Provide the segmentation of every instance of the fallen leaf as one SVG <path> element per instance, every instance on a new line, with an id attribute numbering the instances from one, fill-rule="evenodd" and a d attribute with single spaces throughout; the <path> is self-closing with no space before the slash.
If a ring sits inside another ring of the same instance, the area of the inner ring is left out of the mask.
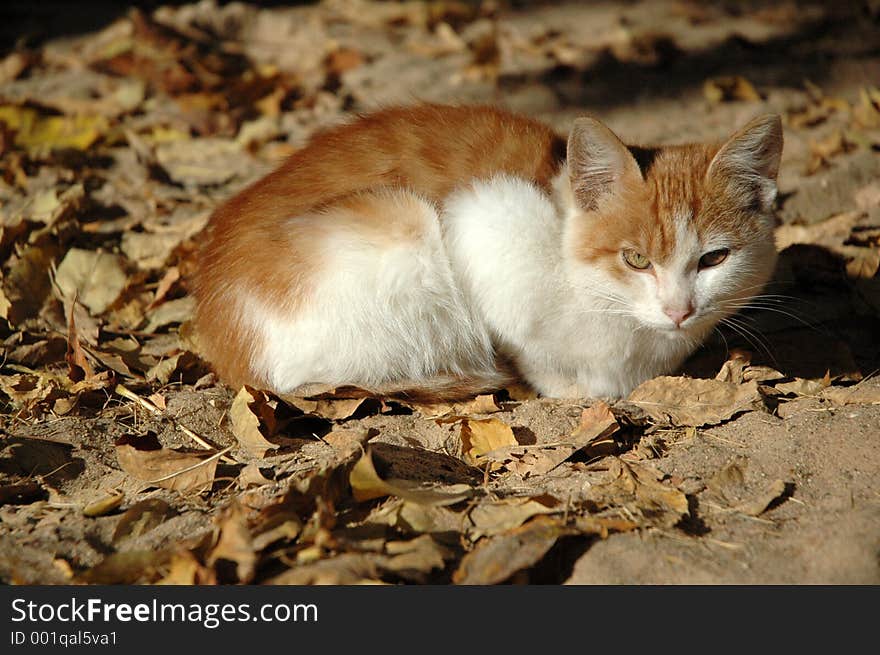
<path id="1" fill-rule="evenodd" d="M 68 364 L 68 377 L 75 382 L 94 377 L 94 371 L 90 363 L 86 357 L 80 342 L 76 326 L 73 309 L 76 302 L 75 297 L 68 305 L 66 309 L 68 314 L 67 349 L 66 360 Z"/>
<path id="2" fill-rule="evenodd" d="M 775 238 L 777 249 L 781 251 L 794 244 L 820 245 L 832 249 L 842 245 L 865 215 L 863 211 L 850 211 L 833 216 L 821 221 L 807 225 L 792 223 L 785 224 L 775 229 Z"/>
<path id="3" fill-rule="evenodd" d="M 405 500 L 397 509 L 395 517 L 395 524 L 405 531 L 417 533 L 460 533 L 468 521 L 467 517 L 461 513 L 455 512 L 445 507 L 426 505 Z"/>
<path id="4" fill-rule="evenodd" d="M 880 387 L 875 385 L 871 386 L 865 383 L 861 383 L 856 385 L 847 387 L 837 387 L 825 389 L 822 395 L 833 403 L 842 406 L 856 404 L 873 405 L 880 404 Z"/>
<path id="5" fill-rule="evenodd" d="M 264 476 L 259 466 L 255 463 L 250 463 L 243 467 L 239 473 L 237 479 L 238 488 L 244 489 L 255 486 L 257 487 L 272 483 L 272 481 Z"/>
<path id="6" fill-rule="evenodd" d="M 556 519 L 545 517 L 540 517 L 523 526 L 502 534 L 482 540 L 474 549 L 463 557 L 459 567 L 453 575 L 453 583 L 463 585 L 485 585 L 503 583 L 517 572 L 532 566 L 542 559 L 561 536 L 572 533 L 570 529 Z"/>
<path id="7" fill-rule="evenodd" d="M 147 333 L 154 333 L 161 328 L 171 324 L 182 323 L 192 318 L 195 306 L 195 298 L 191 296 L 184 297 L 162 303 L 147 313 L 148 322 L 143 331 Z"/>
<path id="8" fill-rule="evenodd" d="M 261 458 L 269 451 L 279 448 L 280 444 L 274 443 L 265 438 L 261 429 L 261 417 L 253 410 L 261 405 L 265 406 L 267 400 L 265 395 L 244 385 L 239 391 L 232 403 L 229 412 L 232 433 L 240 444 L 251 456 Z M 266 416 L 265 411 L 261 415 Z"/>
<path id="9" fill-rule="evenodd" d="M 859 92 L 859 103 L 853 107 L 853 117 L 856 123 L 865 128 L 872 129 L 880 127 L 880 90 L 876 87 L 862 87 Z"/>
<path id="10" fill-rule="evenodd" d="M 761 101 L 762 99 L 760 95 L 749 81 L 741 76 L 727 76 L 723 77 L 712 78 L 705 81 L 703 87 L 703 93 L 707 100 L 712 103 L 718 103 L 732 101 Z"/>
<path id="11" fill-rule="evenodd" d="M 471 496 L 473 491 L 469 484 L 433 485 L 412 480 L 396 479 L 383 480 L 376 471 L 369 447 L 350 472 L 349 479 L 355 500 L 361 502 L 390 495 L 396 496 L 415 503 L 440 506 L 455 504 Z"/>
<path id="12" fill-rule="evenodd" d="M 177 511 L 170 506 L 168 502 L 158 498 L 153 498 L 140 501 L 128 508 L 121 516 L 113 533 L 112 542 L 117 544 L 126 539 L 134 539 L 150 531 L 171 517 L 176 515 Z"/>
<path id="13" fill-rule="evenodd" d="M 506 446 L 514 446 L 518 443 L 510 426 L 497 419 L 492 418 L 484 420 L 468 419 L 463 420 L 460 427 L 460 436 L 465 459 L 470 465 L 481 466 L 490 454 L 497 450 Z"/>
<path id="14" fill-rule="evenodd" d="M 602 507 L 626 507 L 629 517 L 648 525 L 658 525 L 662 527 L 673 527 L 690 511 L 686 495 L 675 486 L 664 484 L 660 481 L 661 474 L 647 466 L 615 459 L 609 469 L 609 481 L 605 483 L 595 484 L 587 489 L 588 496 L 592 502 Z"/>
<path id="15" fill-rule="evenodd" d="M 207 558 L 207 564 L 215 569 L 220 579 L 232 576 L 232 582 L 245 583 L 250 582 L 254 575 L 258 558 L 254 548 L 243 510 L 237 502 L 234 502 L 226 509 L 219 521 L 219 538 Z M 229 573 L 226 563 L 234 565 L 234 576 L 223 575 Z"/>
<path id="16" fill-rule="evenodd" d="M 85 115 L 67 116 L 47 115 L 32 107 L 16 105 L 0 105 L 0 122 L 4 123 L 15 132 L 15 144 L 29 152 L 32 156 L 39 157 L 47 155 L 50 151 L 69 148 L 80 150 L 88 150 L 108 129 L 108 121 L 102 116 L 91 116 Z"/>
<path id="17" fill-rule="evenodd" d="M 681 427 L 688 426 L 698 427 L 717 424 L 727 420 L 738 414 L 760 408 L 764 403 L 755 380 L 740 385 L 715 379 L 702 379 L 662 376 L 644 382 L 631 393 L 628 400 L 642 409 L 658 423 Z"/>
<path id="18" fill-rule="evenodd" d="M 334 557 L 291 568 L 278 575 L 266 580 L 264 584 L 279 585 L 350 585 L 368 583 L 374 583 L 379 580 L 380 572 L 377 562 L 381 557 L 370 553 L 343 553 Z"/>
<path id="19" fill-rule="evenodd" d="M 120 507 L 125 497 L 124 492 L 114 492 L 90 503 L 83 508 L 83 514 L 87 517 L 91 518 L 105 515 L 114 511 Z"/>
<path id="20" fill-rule="evenodd" d="M 181 452 L 161 447 L 155 436 L 149 434 L 139 438 L 123 437 L 116 442 L 117 460 L 124 471 L 132 476 L 149 484 L 179 491 L 206 490 L 213 484 L 217 465 L 219 458 L 225 451 L 212 454 Z"/>
<path id="21" fill-rule="evenodd" d="M 173 553 L 167 566 L 168 571 L 166 575 L 156 582 L 157 585 L 199 585 L 216 584 L 216 577 L 213 571 L 204 567 L 190 551 L 181 549 Z"/>
<path id="22" fill-rule="evenodd" d="M 817 396 L 826 388 L 831 384 L 830 375 L 826 375 L 824 378 L 811 380 L 807 379 L 797 378 L 789 382 L 775 383 L 773 388 L 785 394 L 792 394 L 800 396 Z"/>
<path id="23" fill-rule="evenodd" d="M 770 484 L 766 491 L 754 498 L 746 502 L 739 504 L 732 508 L 735 511 L 751 516 L 758 516 L 768 509 L 768 507 L 788 492 L 789 486 L 784 480 L 777 479 Z"/>
<path id="24" fill-rule="evenodd" d="M 146 583 L 156 580 L 167 565 L 171 558 L 170 552 L 166 550 L 136 550 L 113 553 L 96 565 L 77 576 L 77 581 L 92 584 L 102 584 L 106 585 Z"/>
<path id="25" fill-rule="evenodd" d="M 494 535 L 518 527 L 528 520 L 538 515 L 559 513 L 562 509 L 561 504 L 556 498 L 548 495 L 541 496 L 509 498 L 496 501 L 482 500 L 467 513 L 467 523 L 471 524 L 468 533 L 471 538 Z"/>
<path id="26" fill-rule="evenodd" d="M 384 549 L 386 556 L 380 562 L 380 566 L 384 571 L 395 574 L 411 582 L 422 583 L 427 582 L 427 575 L 436 570 L 442 570 L 445 566 L 447 560 L 451 559 L 452 553 L 449 549 L 439 544 L 429 534 L 423 534 L 413 539 L 406 541 L 390 541 L 385 543 Z"/>
<path id="27" fill-rule="evenodd" d="M 162 143 L 156 147 L 156 158 L 172 180 L 186 186 L 214 186 L 227 183 L 237 176 L 245 176 L 250 172 L 248 161 L 250 157 L 235 140 L 216 137 L 204 138 Z"/>
<path id="28" fill-rule="evenodd" d="M 55 279 L 58 286 L 66 298 L 71 299 L 75 298 L 95 315 L 101 314 L 116 301 L 127 284 L 127 277 L 120 258 L 112 254 L 73 248 L 68 251 L 58 268 Z"/>
<path id="29" fill-rule="evenodd" d="M 303 524 L 299 516 L 294 512 L 288 511 L 284 512 L 277 512 L 255 529 L 252 538 L 253 550 L 260 552 L 270 545 L 281 540 L 293 540 L 302 532 Z"/>

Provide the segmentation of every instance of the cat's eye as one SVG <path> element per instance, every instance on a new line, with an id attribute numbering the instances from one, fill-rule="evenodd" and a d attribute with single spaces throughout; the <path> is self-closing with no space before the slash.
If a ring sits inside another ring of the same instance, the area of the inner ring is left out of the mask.
<path id="1" fill-rule="evenodd" d="M 707 252 L 699 259 L 699 268 L 702 269 L 716 266 L 725 261 L 729 254 L 729 249 L 725 248 Z"/>
<path id="2" fill-rule="evenodd" d="M 622 253 L 623 258 L 627 265 L 637 270 L 648 270 L 651 266 L 651 262 L 646 256 L 632 249 L 624 249 Z"/>

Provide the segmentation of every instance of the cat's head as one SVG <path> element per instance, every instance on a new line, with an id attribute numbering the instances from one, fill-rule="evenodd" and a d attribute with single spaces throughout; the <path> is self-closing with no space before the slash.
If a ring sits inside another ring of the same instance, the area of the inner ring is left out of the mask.
<path id="1" fill-rule="evenodd" d="M 776 193 L 776 182 L 783 142 L 781 122 L 776 114 L 757 117 L 722 144 L 697 144 L 646 149 L 626 147 L 612 131 L 594 118 L 577 119 L 568 141 L 567 180 L 562 181 L 572 207 L 566 228 L 566 251 L 574 271 L 581 270 L 596 288 L 589 291 L 607 299 L 609 308 L 630 313 L 643 325 L 675 337 L 701 335 L 760 291 L 773 272 L 776 258 L 772 211 Z"/>

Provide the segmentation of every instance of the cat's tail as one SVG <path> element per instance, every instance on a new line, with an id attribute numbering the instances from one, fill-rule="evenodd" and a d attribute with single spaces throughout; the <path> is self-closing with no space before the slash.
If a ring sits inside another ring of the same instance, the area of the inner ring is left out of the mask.
<path id="1" fill-rule="evenodd" d="M 460 375 L 440 374 L 427 379 L 411 380 L 405 379 L 368 387 L 354 386 L 340 386 L 334 387 L 322 384 L 305 384 L 285 394 L 278 394 L 282 398 L 307 398 L 311 399 L 377 397 L 404 402 L 424 404 L 459 401 L 471 398 L 477 395 L 497 391 L 516 381 L 515 374 L 507 371 L 488 371 Z"/>

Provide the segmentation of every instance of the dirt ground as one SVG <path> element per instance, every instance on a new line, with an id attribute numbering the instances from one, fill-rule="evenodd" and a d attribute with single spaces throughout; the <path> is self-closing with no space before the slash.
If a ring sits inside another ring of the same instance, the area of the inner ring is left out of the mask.
<path id="1" fill-rule="evenodd" d="M 0 63 L 0 242 L 3 357 L 0 384 L 0 579 L 5 583 L 44 583 L 875 584 L 880 583 L 880 172 L 880 16 L 875 3 L 746 2 L 470 3 L 379 3 L 341 0 L 294 8 L 202 3 L 128 14 L 94 33 L 23 39 Z M 563 132 L 579 114 L 597 115 L 631 144 L 721 140 L 756 114 L 781 113 L 786 133 L 778 203 L 780 264 L 765 301 L 716 334 L 678 373 L 643 384 L 631 397 L 609 405 L 592 399 L 550 400 L 516 387 L 453 406 L 361 397 L 353 389 L 319 389 L 285 400 L 221 385 L 200 358 L 187 322 L 192 308 L 186 283 L 210 209 L 301 146 L 312 131 L 373 107 L 420 100 L 493 103 L 538 117 Z"/>

